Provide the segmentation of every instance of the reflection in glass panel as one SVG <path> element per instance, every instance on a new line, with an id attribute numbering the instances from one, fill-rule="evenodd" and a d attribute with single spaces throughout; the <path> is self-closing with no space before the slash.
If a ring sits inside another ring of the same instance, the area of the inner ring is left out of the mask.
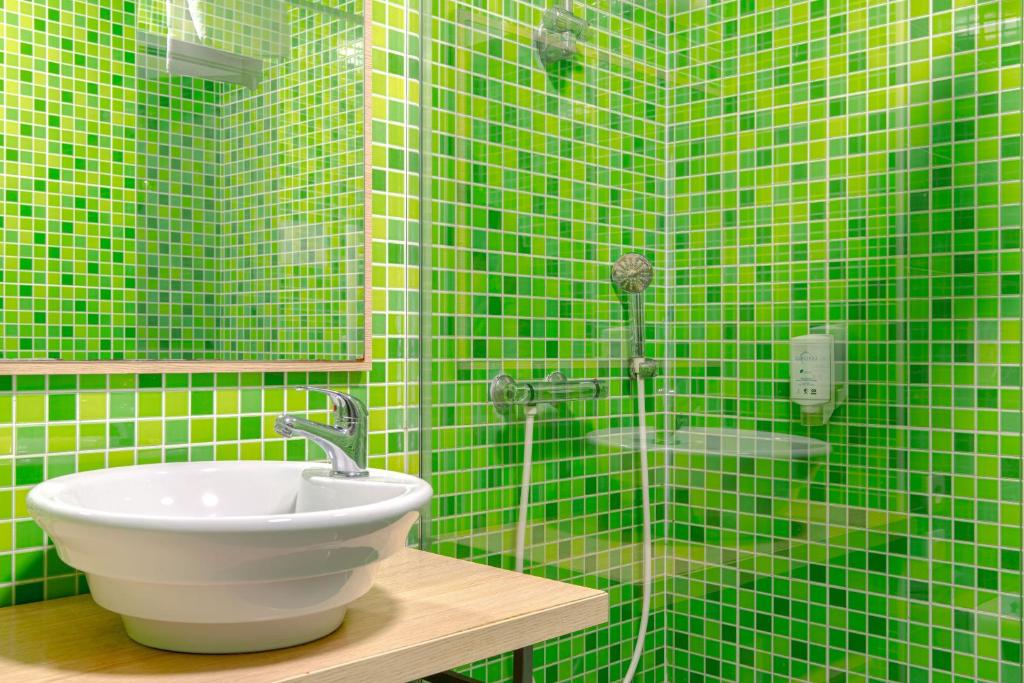
<path id="1" fill-rule="evenodd" d="M 156 67 L 139 87 L 155 90 L 139 122 L 150 120 L 161 136 L 140 135 L 140 165 L 145 169 L 144 195 L 138 209 L 144 226 L 143 270 L 140 285 L 139 356 L 147 358 L 274 359 L 342 359 L 362 356 L 363 220 L 363 73 L 362 18 L 353 13 L 305 4 L 283 8 L 282 12 L 266 14 L 287 32 L 290 46 L 282 51 L 280 41 L 257 41 L 260 66 L 239 65 L 257 73 L 254 86 L 169 75 L 160 66 L 201 72 L 201 67 L 173 63 L 194 56 L 155 52 Z M 244 50 L 234 35 L 226 32 L 219 45 Z M 180 116 L 167 116 L 166 106 L 175 107 Z"/>

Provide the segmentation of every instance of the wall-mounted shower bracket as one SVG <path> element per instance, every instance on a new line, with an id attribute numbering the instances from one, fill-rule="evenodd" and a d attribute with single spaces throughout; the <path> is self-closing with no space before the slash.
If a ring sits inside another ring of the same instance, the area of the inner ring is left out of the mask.
<path id="1" fill-rule="evenodd" d="M 490 385 L 490 399 L 499 413 L 504 414 L 514 406 L 526 406 L 544 403 L 558 403 L 575 400 L 598 399 L 604 392 L 602 382 L 595 379 L 569 380 L 560 372 L 554 372 L 542 381 L 517 381 L 507 374 L 500 374 L 493 379 Z"/>
<path id="2" fill-rule="evenodd" d="M 657 362 L 650 358 L 641 356 L 630 359 L 630 374 L 635 379 L 649 378 L 653 377 L 657 374 L 658 366 Z"/>

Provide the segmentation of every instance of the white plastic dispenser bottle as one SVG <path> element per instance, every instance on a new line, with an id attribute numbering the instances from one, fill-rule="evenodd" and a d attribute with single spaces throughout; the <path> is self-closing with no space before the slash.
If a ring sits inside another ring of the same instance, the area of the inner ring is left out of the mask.
<path id="1" fill-rule="evenodd" d="M 790 375 L 791 399 L 800 407 L 802 423 L 809 426 L 824 425 L 830 417 L 835 407 L 835 339 L 831 334 L 819 333 L 798 336 L 791 339 L 790 346 Z"/>

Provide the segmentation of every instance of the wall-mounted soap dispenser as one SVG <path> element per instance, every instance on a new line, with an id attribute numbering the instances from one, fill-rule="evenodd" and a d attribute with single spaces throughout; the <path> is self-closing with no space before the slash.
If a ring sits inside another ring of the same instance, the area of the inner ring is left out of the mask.
<path id="1" fill-rule="evenodd" d="M 791 399 L 800 406 L 801 423 L 808 426 L 818 426 L 827 424 L 836 407 L 846 399 L 846 350 L 844 330 L 833 327 L 818 329 L 809 334 L 793 337 L 790 343 L 790 373 Z"/>

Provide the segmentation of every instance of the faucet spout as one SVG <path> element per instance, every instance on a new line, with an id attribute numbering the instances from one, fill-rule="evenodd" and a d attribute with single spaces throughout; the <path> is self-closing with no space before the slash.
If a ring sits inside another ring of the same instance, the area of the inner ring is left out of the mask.
<path id="1" fill-rule="evenodd" d="M 322 448 L 331 462 L 333 476 L 358 477 L 368 476 L 367 463 L 367 411 L 362 402 L 348 394 L 310 387 L 301 387 L 302 389 L 326 394 L 331 399 L 334 415 L 334 425 L 328 425 L 288 414 L 282 414 L 276 419 L 274 427 L 276 433 L 287 438 L 298 436 L 306 438 Z"/>

